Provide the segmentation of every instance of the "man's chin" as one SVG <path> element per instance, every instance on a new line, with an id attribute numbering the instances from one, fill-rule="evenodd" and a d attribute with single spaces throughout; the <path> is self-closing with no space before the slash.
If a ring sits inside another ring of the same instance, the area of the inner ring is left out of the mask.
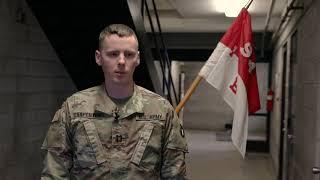
<path id="1" fill-rule="evenodd" d="M 129 83 L 129 81 L 125 79 L 121 79 L 115 78 L 117 79 L 113 79 L 112 83 L 115 85 L 122 86 L 128 85 Z"/>

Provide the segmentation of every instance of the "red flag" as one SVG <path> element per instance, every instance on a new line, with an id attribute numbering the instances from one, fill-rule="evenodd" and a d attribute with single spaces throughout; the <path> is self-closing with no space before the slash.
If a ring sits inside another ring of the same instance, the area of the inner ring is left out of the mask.
<path id="1" fill-rule="evenodd" d="M 222 38 L 204 66 L 202 68 L 199 75 L 205 79 L 220 92 L 224 99 L 231 107 L 234 111 L 233 128 L 231 137 L 234 144 L 244 157 L 245 156 L 248 127 L 248 114 L 253 113 L 260 109 L 260 104 L 255 64 L 256 62 L 256 58 L 254 53 L 252 36 L 251 19 L 250 15 L 244 7 L 231 26 Z"/>
<path id="2" fill-rule="evenodd" d="M 255 64 L 256 60 L 255 54 L 253 48 L 252 32 L 251 23 L 251 19 L 250 15 L 244 7 L 240 13 L 236 20 L 233 23 L 230 29 L 228 30 L 220 41 L 231 49 L 234 49 L 240 46 L 240 50 L 235 51 L 239 59 L 238 72 L 242 79 L 245 84 L 247 91 L 248 102 L 249 108 L 249 113 L 253 113 L 260 109 L 260 104 L 258 88 L 256 72 Z"/>

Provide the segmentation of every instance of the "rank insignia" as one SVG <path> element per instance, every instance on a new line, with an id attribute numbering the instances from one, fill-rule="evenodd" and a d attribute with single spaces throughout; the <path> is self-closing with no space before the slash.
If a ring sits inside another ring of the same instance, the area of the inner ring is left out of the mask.
<path id="1" fill-rule="evenodd" d="M 180 125 L 180 133 L 182 137 L 185 137 L 185 133 L 183 128 L 181 124 Z"/>

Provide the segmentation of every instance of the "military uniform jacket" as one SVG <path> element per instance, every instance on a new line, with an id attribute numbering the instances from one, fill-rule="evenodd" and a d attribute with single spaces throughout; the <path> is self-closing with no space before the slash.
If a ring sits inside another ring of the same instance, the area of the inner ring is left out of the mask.
<path id="1" fill-rule="evenodd" d="M 180 121 L 177 117 L 171 105 L 162 97 L 136 85 L 135 84 L 133 96 L 122 106 L 117 106 L 107 95 L 103 85 L 101 85 L 76 93 L 67 99 L 56 113 L 51 123 L 42 147 L 46 152 L 41 179 L 113 179 L 118 180 L 132 179 L 137 180 L 144 179 L 148 180 L 157 179 L 186 179 L 185 154 L 187 151 L 187 146 L 183 129 Z"/>

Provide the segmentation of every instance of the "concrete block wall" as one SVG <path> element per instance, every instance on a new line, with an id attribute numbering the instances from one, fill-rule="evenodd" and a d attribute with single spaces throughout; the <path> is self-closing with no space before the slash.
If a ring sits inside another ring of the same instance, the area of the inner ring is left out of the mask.
<path id="1" fill-rule="evenodd" d="M 214 88 L 203 79 L 190 98 L 187 102 L 184 107 L 184 127 L 188 129 L 195 129 L 208 130 L 221 131 L 225 129 L 224 127 L 226 123 L 232 123 L 233 117 L 233 111 L 226 103 L 216 89 Z M 191 62 L 185 62 L 183 68 L 185 72 L 185 93 L 191 85 L 194 80 L 197 76 L 201 68 L 205 62 L 189 61 Z"/>
<path id="2" fill-rule="evenodd" d="M 291 20 L 282 32 L 279 39 L 276 44 L 276 48 L 274 52 L 273 65 L 273 73 L 272 78 L 275 91 L 275 98 L 284 99 L 281 97 L 282 87 L 282 83 L 283 51 L 282 46 L 286 43 L 290 44 L 290 36 L 296 31 L 298 40 L 296 70 L 297 75 L 295 84 L 294 95 L 296 103 L 295 105 L 296 113 L 294 124 L 294 134 L 293 155 L 292 159 L 293 169 L 288 176 L 295 180 L 318 180 L 320 175 L 313 175 L 311 170 L 314 165 L 320 167 L 320 80 L 320 57 L 319 53 L 320 41 L 320 24 L 317 22 L 320 17 L 320 1 L 316 0 L 303 0 L 305 10 L 296 12 L 292 16 Z M 281 101 L 275 101 L 274 110 L 271 115 L 271 132 L 270 136 L 271 142 L 270 146 L 273 163 L 278 171 L 279 163 L 280 132 L 281 110 Z"/>
<path id="3" fill-rule="evenodd" d="M 65 99 L 69 95 L 76 91 L 75 86 L 63 66 L 35 18 L 26 4 L 23 0 L 1 0 L 0 3 L 0 120 L 1 124 L 0 129 L 0 179 L 39 179 L 42 166 L 42 157 L 40 148 L 50 122 L 55 112 Z"/>
<path id="4" fill-rule="evenodd" d="M 320 43 L 320 25 L 318 21 L 320 17 L 320 1 L 316 0 L 306 2 L 306 7 L 310 7 L 303 18 L 297 29 L 298 33 L 298 82 L 300 82 L 297 91 L 298 91 L 297 108 L 300 112 L 297 114 L 296 135 L 296 151 L 294 155 L 294 160 L 296 176 L 302 177 L 302 180 L 315 179 L 313 180 L 320 179 L 318 175 L 312 175 L 310 172 L 313 166 L 317 166 L 320 167 L 320 122 L 320 59 L 319 51 Z"/>

